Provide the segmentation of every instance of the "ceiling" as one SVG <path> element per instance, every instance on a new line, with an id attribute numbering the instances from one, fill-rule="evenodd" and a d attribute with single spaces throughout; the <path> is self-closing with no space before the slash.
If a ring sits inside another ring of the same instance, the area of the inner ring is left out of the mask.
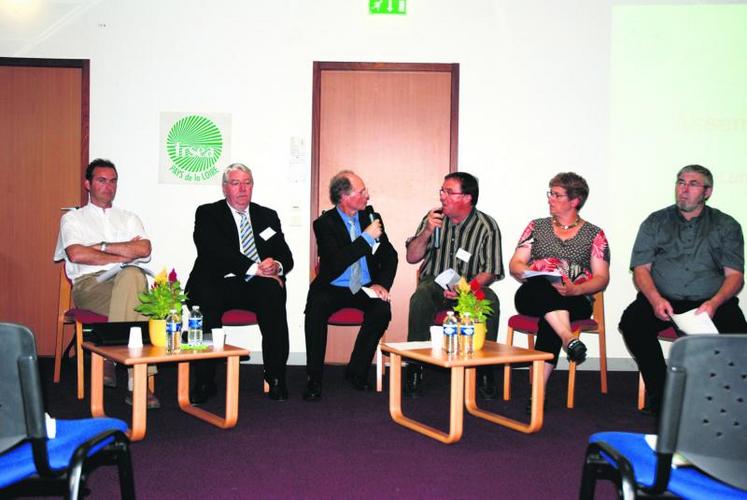
<path id="1" fill-rule="evenodd" d="M 51 35 L 56 31 L 97 3 L 102 0 L 0 0 L 0 56 L 9 57 L 22 57 L 35 46 Z"/>

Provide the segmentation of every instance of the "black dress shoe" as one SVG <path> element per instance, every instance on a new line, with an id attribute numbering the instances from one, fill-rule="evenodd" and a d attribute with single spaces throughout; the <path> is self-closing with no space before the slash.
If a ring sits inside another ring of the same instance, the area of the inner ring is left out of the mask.
<path id="1" fill-rule="evenodd" d="M 573 361 L 578 365 L 582 364 L 586 359 L 587 348 L 583 342 L 577 339 L 572 339 L 569 343 L 566 348 L 567 357 L 569 361 Z"/>
<path id="2" fill-rule="evenodd" d="M 495 400 L 498 393 L 494 374 L 492 370 L 478 370 L 478 385 L 477 392 L 480 397 L 485 400 Z"/>
<path id="3" fill-rule="evenodd" d="M 198 406 L 203 404 L 210 398 L 217 394 L 217 388 L 215 383 L 198 383 L 190 392 L 190 401 L 193 406 Z"/>
<path id="4" fill-rule="evenodd" d="M 269 387 L 268 397 L 273 400 L 278 401 L 284 401 L 288 399 L 288 392 L 284 377 L 283 379 L 275 378 L 271 378 L 267 380 Z"/>
<path id="5" fill-rule="evenodd" d="M 362 391 L 367 391 L 371 390 L 372 386 L 369 382 L 365 376 L 355 375 L 350 373 L 346 373 L 345 378 L 352 386 L 355 390 Z"/>
<path id="6" fill-rule="evenodd" d="M 418 364 L 409 364 L 406 369 L 405 384 L 405 395 L 406 395 L 414 399 L 422 396 L 423 366 Z"/>
<path id="7" fill-rule="evenodd" d="M 306 387 L 303 393 L 302 397 L 304 401 L 319 401 L 321 398 L 322 386 L 321 379 L 313 377 L 308 377 Z"/>

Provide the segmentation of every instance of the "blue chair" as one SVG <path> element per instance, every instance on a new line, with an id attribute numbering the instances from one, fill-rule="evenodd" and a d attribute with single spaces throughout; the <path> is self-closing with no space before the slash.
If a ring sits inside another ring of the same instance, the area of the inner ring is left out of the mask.
<path id="1" fill-rule="evenodd" d="M 124 433 L 128 427 L 122 420 L 110 418 L 94 418 L 75 420 L 56 420 L 56 436 L 48 438 L 34 338 L 29 329 L 16 324 L 0 323 L 0 444 L 0 498 L 35 495 L 62 495 L 70 499 L 81 498 L 89 472 L 102 465 L 118 465 L 121 498 L 134 499 L 135 493 L 128 438 Z"/>
<path id="2" fill-rule="evenodd" d="M 643 434 L 620 432 L 604 432 L 593 434 L 589 440 L 582 477 L 580 499 L 593 498 L 597 478 L 615 482 L 620 498 L 655 497 L 667 494 L 685 498 L 747 499 L 747 335 L 735 335 L 699 335 L 684 337 L 674 342 L 670 351 L 669 364 L 655 448 L 648 445 Z M 673 467 L 672 461 L 675 451 L 692 465 Z"/>

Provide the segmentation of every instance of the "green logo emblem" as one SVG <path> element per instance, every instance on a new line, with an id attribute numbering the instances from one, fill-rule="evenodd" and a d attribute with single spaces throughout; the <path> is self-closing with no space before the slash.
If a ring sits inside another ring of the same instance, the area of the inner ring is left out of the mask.
<path id="1" fill-rule="evenodd" d="M 166 140 L 166 148 L 168 156 L 173 163 L 169 171 L 184 181 L 205 181 L 219 172 L 215 166 L 223 150 L 223 139 L 219 129 L 211 120 L 199 115 L 190 115 L 179 120 L 171 127 Z"/>

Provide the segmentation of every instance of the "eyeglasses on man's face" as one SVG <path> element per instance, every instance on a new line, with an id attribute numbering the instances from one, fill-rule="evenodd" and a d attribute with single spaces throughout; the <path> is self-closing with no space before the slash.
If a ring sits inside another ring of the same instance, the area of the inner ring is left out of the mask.
<path id="1" fill-rule="evenodd" d="M 549 199 L 559 199 L 565 197 L 569 197 L 567 196 L 569 195 L 554 191 L 548 191 L 547 190 L 546 195 Z"/>
<path id="2" fill-rule="evenodd" d="M 455 192 L 449 189 L 445 189 L 441 188 L 439 189 L 439 193 L 440 195 L 453 196 L 462 196 L 466 193 L 460 192 Z"/>
<path id="3" fill-rule="evenodd" d="M 253 186 L 253 181 L 251 180 L 240 181 L 238 180 L 231 180 L 226 183 L 233 188 L 238 188 L 238 187 L 243 185 L 244 187 L 248 189 L 249 187 Z"/>
<path id="4" fill-rule="evenodd" d="M 676 184 L 678 188 L 682 189 L 686 187 L 690 189 L 706 188 L 709 187 L 696 181 L 692 180 L 688 182 L 683 179 L 678 179 Z"/>

